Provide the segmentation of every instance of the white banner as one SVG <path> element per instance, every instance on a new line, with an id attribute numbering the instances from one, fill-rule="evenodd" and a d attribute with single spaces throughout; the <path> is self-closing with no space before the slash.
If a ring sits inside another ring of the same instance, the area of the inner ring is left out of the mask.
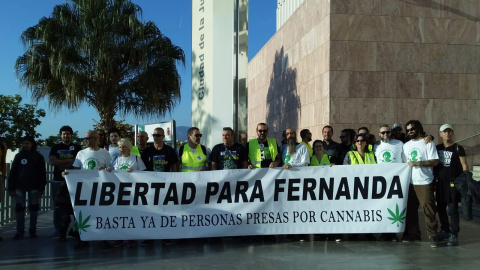
<path id="1" fill-rule="evenodd" d="M 280 168 L 268 169 L 211 171 L 192 173 L 127 172 L 123 171 L 108 172 L 104 171 L 72 170 L 66 177 L 78 227 L 83 240 L 169 239 L 226 236 L 292 234 L 403 232 L 411 170 L 406 164 L 379 164 L 371 165 L 293 168 L 287 171 Z"/>

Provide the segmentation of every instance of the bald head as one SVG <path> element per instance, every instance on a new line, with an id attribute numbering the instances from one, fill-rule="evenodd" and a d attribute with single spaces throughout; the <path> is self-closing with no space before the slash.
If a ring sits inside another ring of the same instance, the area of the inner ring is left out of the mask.
<path id="1" fill-rule="evenodd" d="M 99 147 L 98 142 L 99 144 L 99 135 L 97 131 L 88 131 L 85 136 L 86 146 L 93 149 L 97 149 Z"/>

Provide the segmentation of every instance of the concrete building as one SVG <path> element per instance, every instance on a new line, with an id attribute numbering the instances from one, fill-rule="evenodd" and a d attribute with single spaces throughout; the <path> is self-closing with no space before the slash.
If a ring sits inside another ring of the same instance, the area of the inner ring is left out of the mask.
<path id="1" fill-rule="evenodd" d="M 480 133 L 480 91 L 480 1 L 466 0 L 423 0 L 419 1 L 387 0 L 305 0 L 249 63 L 248 70 L 248 138 L 255 137 L 256 123 L 263 122 L 269 124 L 272 136 L 280 139 L 281 132 L 287 127 L 311 129 L 314 139 L 320 139 L 322 127 L 328 124 L 334 126 L 334 140 L 339 141 L 340 129 L 367 126 L 375 134 L 380 123 L 399 123 L 403 125 L 410 119 L 416 119 L 422 122 L 427 133 L 439 138 L 438 129 L 444 122 L 454 125 L 457 141 Z M 467 150 L 469 165 L 480 165 L 480 135 L 460 142 Z"/>
<path id="2" fill-rule="evenodd" d="M 237 132 L 246 131 L 247 123 L 247 99 L 246 80 L 248 60 L 248 0 L 235 0 L 231 1 L 219 0 L 193 0 L 192 5 L 192 125 L 198 127 L 203 134 L 201 143 L 209 147 L 222 142 L 222 127 L 231 127 Z"/>

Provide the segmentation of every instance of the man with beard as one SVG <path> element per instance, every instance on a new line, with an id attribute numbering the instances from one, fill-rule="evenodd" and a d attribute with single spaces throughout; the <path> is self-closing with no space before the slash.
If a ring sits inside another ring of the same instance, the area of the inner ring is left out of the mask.
<path id="1" fill-rule="evenodd" d="M 337 149 L 339 145 L 338 143 L 332 140 L 333 134 L 333 127 L 332 127 L 328 125 L 324 126 L 322 130 L 322 134 L 324 139 L 323 141 L 324 145 L 324 153 L 328 155 L 330 158 L 330 162 L 333 163 L 338 164 L 342 164 L 343 160 L 339 160 L 338 157 L 338 149 Z"/>
<path id="2" fill-rule="evenodd" d="M 270 168 L 277 167 L 281 161 L 280 156 L 278 153 L 278 146 L 276 140 L 272 138 L 267 138 L 268 134 L 268 125 L 265 123 L 258 123 L 256 130 L 258 138 L 256 139 L 252 139 L 248 142 L 246 147 L 247 155 L 249 159 L 248 169 L 257 168 Z"/>
<path id="3" fill-rule="evenodd" d="M 374 144 L 374 152 L 377 160 L 377 164 L 388 163 L 404 163 L 403 146 L 404 145 L 401 141 L 391 138 L 391 131 L 389 125 L 384 124 L 380 126 L 379 130 L 380 144 Z M 384 233 L 378 238 L 382 241 L 393 241 L 397 242 L 398 239 L 395 233 Z"/>
<path id="4" fill-rule="evenodd" d="M 119 129 L 115 128 L 111 128 L 108 132 L 111 144 L 107 146 L 109 147 L 107 149 L 110 154 L 111 158 L 111 160 L 114 160 L 120 156 L 121 156 L 119 149 L 118 142 L 120 139 L 120 133 Z"/>
<path id="5" fill-rule="evenodd" d="M 309 142 L 312 141 L 312 133 L 307 129 L 303 129 L 302 131 L 301 129 L 300 135 L 302 140 L 301 143 L 302 144 L 306 146 L 308 150 L 309 156 L 311 158 L 313 154 L 313 151 L 312 146 L 310 146 Z"/>
<path id="6" fill-rule="evenodd" d="M 410 120 L 406 125 L 407 134 L 410 139 L 403 147 L 405 157 L 408 161 L 408 165 L 412 168 L 411 184 L 409 190 L 407 208 L 406 227 L 402 241 L 409 241 L 420 240 L 420 229 L 418 217 L 418 208 L 420 204 L 425 216 L 425 222 L 428 236 L 433 248 L 438 247 L 438 236 L 437 234 L 438 224 L 436 216 L 437 209 L 435 203 L 434 194 L 435 188 L 433 182 L 434 178 L 433 171 L 433 167 L 437 165 L 439 158 L 434 143 L 425 144 L 421 134 L 424 134 L 423 128 L 421 124 L 418 120 Z"/>
<path id="7" fill-rule="evenodd" d="M 309 165 L 310 160 L 306 146 L 297 142 L 296 134 L 295 130 L 291 128 L 286 128 L 285 132 L 287 143 L 287 147 L 284 147 L 282 153 L 282 159 L 284 164 L 282 169 L 289 169 L 293 167 L 301 167 Z M 297 240 L 302 242 L 308 240 L 308 235 L 304 234 L 298 235 L 288 235 L 285 237 L 286 241 L 290 241 Z"/>
<path id="8" fill-rule="evenodd" d="M 49 156 L 49 161 L 50 165 L 54 166 L 53 178 L 52 187 L 52 197 L 55 202 L 55 197 L 60 189 L 61 184 L 65 185 L 64 179 L 61 174 L 63 170 L 72 168 L 73 163 L 78 152 L 82 149 L 80 145 L 74 144 L 72 141 L 73 129 L 69 126 L 62 126 L 59 132 L 62 142 L 54 145 L 51 149 Z M 53 221 L 55 230 L 51 235 L 51 237 L 60 237 L 59 241 L 65 241 L 65 235 L 60 235 L 60 214 L 57 207 L 55 207 L 54 212 Z"/>
<path id="9" fill-rule="evenodd" d="M 293 167 L 299 167 L 308 166 L 310 159 L 308 154 L 308 150 L 304 145 L 297 142 L 296 134 L 295 130 L 291 128 L 287 128 L 285 133 L 287 141 L 287 147 L 283 149 L 282 155 L 282 159 L 284 164 L 283 167 L 285 169 L 289 169 Z"/>

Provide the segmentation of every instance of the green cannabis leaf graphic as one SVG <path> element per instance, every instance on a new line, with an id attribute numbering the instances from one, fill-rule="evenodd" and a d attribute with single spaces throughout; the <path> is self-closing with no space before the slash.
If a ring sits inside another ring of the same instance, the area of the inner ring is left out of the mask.
<path id="1" fill-rule="evenodd" d="M 393 221 L 392 224 L 397 223 L 397 226 L 398 228 L 400 223 L 404 223 L 404 220 L 407 218 L 405 217 L 406 207 L 400 214 L 399 211 L 399 207 L 397 203 L 396 205 L 396 213 L 395 213 L 391 210 L 388 207 L 387 209 L 391 216 L 392 217 L 388 217 L 388 219 Z"/>
<path id="2" fill-rule="evenodd" d="M 90 216 L 88 216 L 84 221 L 82 218 L 82 213 L 80 210 L 79 215 L 78 219 L 75 222 L 74 231 L 79 231 L 77 232 L 81 233 L 81 231 L 87 232 L 85 229 L 91 226 L 87 224 L 90 218 Z"/>

